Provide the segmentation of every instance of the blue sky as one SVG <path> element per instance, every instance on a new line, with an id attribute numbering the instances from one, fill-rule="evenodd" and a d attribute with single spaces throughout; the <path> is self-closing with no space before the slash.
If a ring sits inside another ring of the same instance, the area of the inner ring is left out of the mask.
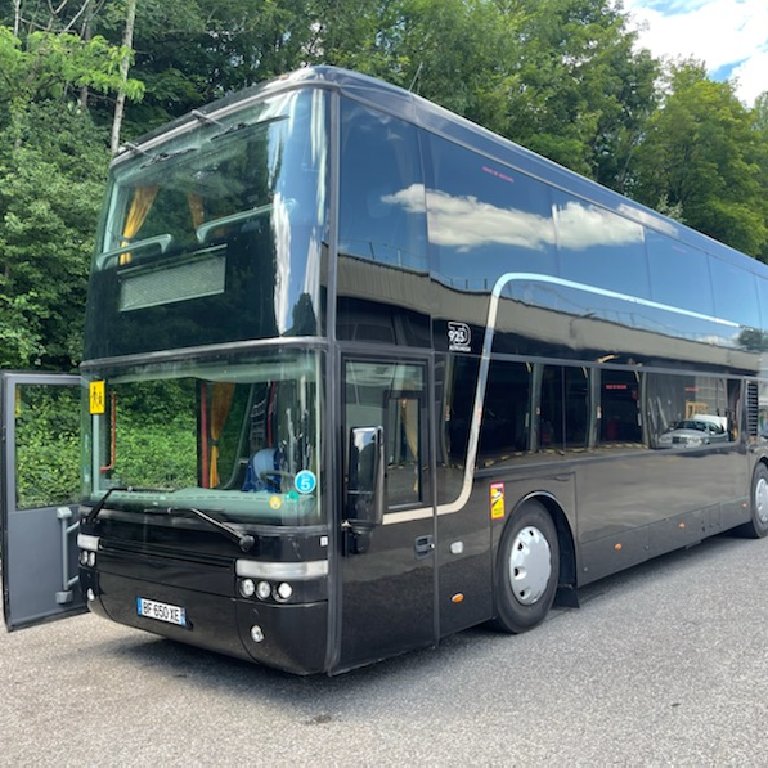
<path id="1" fill-rule="evenodd" d="M 705 61 L 711 77 L 719 80 L 736 79 L 739 98 L 750 107 L 758 94 L 768 90 L 768 0 L 624 0 L 625 9 L 640 31 L 640 43 L 656 56 L 693 57 Z"/>

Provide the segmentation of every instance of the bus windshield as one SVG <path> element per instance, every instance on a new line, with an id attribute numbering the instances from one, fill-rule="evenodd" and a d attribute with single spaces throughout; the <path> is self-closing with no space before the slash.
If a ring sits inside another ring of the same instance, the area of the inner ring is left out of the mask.
<path id="1" fill-rule="evenodd" d="M 86 358 L 92 359 L 214 343 L 282 336 L 320 335 L 322 330 L 319 310 L 322 254 L 325 241 L 327 152 L 325 95 L 316 89 L 286 92 L 197 117 L 191 128 L 169 130 L 166 138 L 146 143 L 113 165 L 92 268 L 86 324 Z"/>
<path id="2" fill-rule="evenodd" d="M 180 361 L 137 365 L 127 370 L 104 371 L 89 377 L 90 396 L 86 430 L 86 493 L 95 504 L 109 491 L 109 508 L 167 512 L 195 508 L 233 522 L 296 525 L 319 523 L 320 392 L 318 387 L 321 352 L 274 351 L 227 362 Z"/>

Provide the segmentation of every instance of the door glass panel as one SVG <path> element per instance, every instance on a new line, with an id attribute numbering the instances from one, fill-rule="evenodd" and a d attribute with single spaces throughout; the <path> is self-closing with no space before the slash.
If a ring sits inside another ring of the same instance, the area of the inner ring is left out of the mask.
<path id="1" fill-rule="evenodd" d="M 386 502 L 388 509 L 422 504 L 426 496 L 425 470 L 426 466 L 426 427 L 423 413 L 425 405 L 425 371 L 421 365 L 360 361 L 347 361 L 345 369 L 345 433 L 356 427 L 383 427 L 386 464 Z M 349 457 L 345 455 L 345 477 L 348 476 Z"/>
<path id="2" fill-rule="evenodd" d="M 16 509 L 47 507 L 77 501 L 80 496 L 80 390 L 76 387 L 56 387 L 41 385 L 16 384 L 14 391 L 15 454 L 16 458 Z"/>

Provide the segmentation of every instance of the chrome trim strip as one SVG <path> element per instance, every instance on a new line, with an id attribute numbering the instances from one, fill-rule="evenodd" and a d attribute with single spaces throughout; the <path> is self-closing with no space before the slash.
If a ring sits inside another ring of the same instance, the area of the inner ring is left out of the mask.
<path id="1" fill-rule="evenodd" d="M 328 576 L 328 561 L 282 562 L 268 562 L 238 559 L 235 564 L 235 571 L 237 576 L 246 578 L 272 580 L 304 580 Z"/>
<path id="2" fill-rule="evenodd" d="M 99 550 L 100 537 L 97 536 L 79 533 L 77 537 L 77 546 L 81 549 L 94 552 L 98 552 Z"/>

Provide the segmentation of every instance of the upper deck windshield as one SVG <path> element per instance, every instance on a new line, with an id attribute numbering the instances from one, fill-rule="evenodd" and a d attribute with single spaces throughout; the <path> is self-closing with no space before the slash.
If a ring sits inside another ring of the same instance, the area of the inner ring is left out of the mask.
<path id="1" fill-rule="evenodd" d="M 170 132 L 168 140 L 149 144 L 113 166 L 93 264 L 86 323 L 86 359 L 91 359 L 223 342 L 284 336 L 322 335 L 320 296 L 322 252 L 326 241 L 327 97 L 323 91 L 309 89 L 282 93 L 259 101 L 235 105 L 200 117 L 190 130 Z"/>
<path id="2" fill-rule="evenodd" d="M 96 503 L 110 492 L 107 506 L 131 512 L 165 514 L 175 518 L 190 508 L 203 510 L 220 519 L 240 523 L 290 525 L 316 524 L 320 522 L 319 487 L 321 395 L 318 384 L 322 353 L 302 350 L 264 352 L 208 362 L 191 360 L 138 365 L 90 376 L 92 397 L 104 406 L 90 407 L 85 428 L 85 487 L 91 502 Z"/>

